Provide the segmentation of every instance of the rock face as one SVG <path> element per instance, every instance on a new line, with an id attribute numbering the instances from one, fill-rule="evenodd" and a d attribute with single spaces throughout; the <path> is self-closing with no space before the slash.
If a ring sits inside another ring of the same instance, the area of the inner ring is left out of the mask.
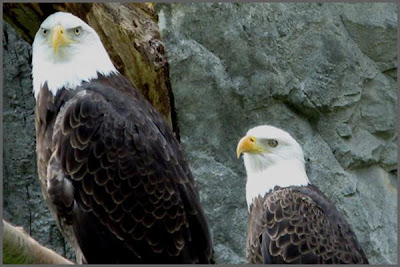
<path id="1" fill-rule="evenodd" d="M 31 46 L 20 38 L 8 24 L 4 22 L 3 27 L 3 132 L 3 218 L 16 226 L 22 226 L 26 232 L 42 244 L 54 250 L 61 255 L 70 259 L 75 259 L 71 247 L 64 240 L 44 201 L 41 191 L 37 174 L 36 163 L 35 140 L 34 111 L 35 102 L 32 92 L 31 65 Z"/>
<path id="2" fill-rule="evenodd" d="M 350 223 L 372 264 L 395 264 L 397 260 L 397 82 L 397 9 L 395 4 L 380 3 L 356 4 L 286 4 L 280 3 L 214 4 L 164 4 L 156 5 L 159 16 L 159 25 L 169 57 L 170 74 L 182 144 L 199 187 L 202 201 L 210 221 L 218 263 L 244 263 L 245 239 L 247 227 L 247 209 L 245 201 L 245 172 L 242 160 L 235 159 L 236 144 L 249 128 L 262 124 L 271 124 L 287 130 L 303 146 L 310 180 L 327 195 Z"/>

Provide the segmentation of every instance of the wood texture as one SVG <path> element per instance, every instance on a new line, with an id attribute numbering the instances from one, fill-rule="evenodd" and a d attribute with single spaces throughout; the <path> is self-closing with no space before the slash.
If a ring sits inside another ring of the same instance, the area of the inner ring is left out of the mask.
<path id="1" fill-rule="evenodd" d="M 74 264 L 57 254 L 53 251 L 49 249 L 44 247 L 28 235 L 22 228 L 14 226 L 10 224 L 3 220 L 3 264 Z"/>
<path id="2" fill-rule="evenodd" d="M 179 135 L 176 120 L 169 78 L 168 64 L 163 42 L 162 42 L 157 23 L 158 17 L 151 4 L 141 3 L 68 3 L 59 4 L 19 3 L 5 3 L 3 7 L 5 20 L 28 42 L 32 43 L 36 32 L 44 18 L 57 11 L 66 11 L 78 16 L 96 30 L 117 69 L 133 83 L 145 97 L 164 117 L 179 139 Z"/>

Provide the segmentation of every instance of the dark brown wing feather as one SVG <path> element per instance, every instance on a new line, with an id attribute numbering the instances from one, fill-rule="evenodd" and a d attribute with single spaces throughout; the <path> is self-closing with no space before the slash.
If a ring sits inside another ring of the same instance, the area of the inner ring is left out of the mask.
<path id="1" fill-rule="evenodd" d="M 109 78 L 89 83 L 78 89 L 76 94 L 62 107 L 55 124 L 53 136 L 53 152 L 49 167 L 50 193 L 53 202 L 57 207 L 58 213 L 66 222 L 71 222 L 80 247 L 88 263 L 209 263 L 212 258 L 212 246 L 207 224 L 194 183 L 192 176 L 179 145 L 172 132 L 155 110 L 137 92 L 132 90 L 123 77 L 114 77 L 114 87 Z M 64 174 L 64 179 L 73 185 L 73 204 L 67 189 L 58 179 L 54 179 L 60 173 Z M 116 83 L 120 88 L 115 89 Z"/>
<path id="2" fill-rule="evenodd" d="M 247 263 L 292 263 L 296 264 L 329 263 L 369 263 L 353 232 L 336 209 L 318 189 L 312 186 L 305 187 L 295 187 L 278 189 L 268 194 L 264 197 L 258 197 L 254 201 L 249 214 L 249 218 L 247 242 Z"/>

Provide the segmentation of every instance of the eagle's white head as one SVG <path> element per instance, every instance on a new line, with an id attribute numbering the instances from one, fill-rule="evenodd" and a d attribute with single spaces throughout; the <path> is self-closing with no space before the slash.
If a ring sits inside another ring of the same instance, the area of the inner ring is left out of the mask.
<path id="1" fill-rule="evenodd" d="M 107 76 L 117 71 L 109 57 L 96 31 L 79 18 L 69 13 L 62 12 L 58 12 L 49 16 L 41 25 L 35 36 L 32 48 L 32 65 L 33 87 L 34 94 L 36 99 L 42 86 L 47 82 L 48 87 L 54 96 L 58 90 L 64 87 L 67 89 L 74 89 L 82 83 L 98 77 L 98 73 Z"/>
<path id="2" fill-rule="evenodd" d="M 237 148 L 237 157 L 239 158 L 242 153 L 247 174 L 246 197 L 249 209 L 254 198 L 258 196 L 263 196 L 272 190 L 275 186 L 286 187 L 296 185 L 300 186 L 309 184 L 309 180 L 305 171 L 304 157 L 302 149 L 298 142 L 286 132 L 278 128 L 267 125 L 253 127 L 247 133 L 239 142 Z"/>

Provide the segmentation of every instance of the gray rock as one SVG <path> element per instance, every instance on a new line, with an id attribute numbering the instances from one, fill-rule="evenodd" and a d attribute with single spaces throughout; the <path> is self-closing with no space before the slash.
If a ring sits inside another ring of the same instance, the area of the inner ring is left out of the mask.
<path id="1" fill-rule="evenodd" d="M 16 226 L 21 226 L 29 234 L 40 243 L 54 250 L 61 255 L 70 259 L 74 258 L 71 247 L 64 240 L 55 223 L 48 209 L 42 196 L 36 168 L 34 112 L 35 101 L 32 92 L 31 67 L 31 46 L 20 38 L 7 23 L 3 23 L 3 58 L 4 62 L 3 81 L 3 173 L 3 218 Z"/>
<path id="2" fill-rule="evenodd" d="M 393 5 L 367 5 L 360 3 L 356 4 L 350 5 L 336 5 L 340 11 L 340 16 L 344 26 L 351 38 L 365 55 L 375 62 L 381 72 L 386 72 L 397 69 L 397 51 L 392 47 L 397 47 L 397 14 Z"/>
<path id="3" fill-rule="evenodd" d="M 245 173 L 243 163 L 235 158 L 235 149 L 238 141 L 250 127 L 262 124 L 270 124 L 288 130 L 304 148 L 309 178 L 331 199 L 352 226 L 372 264 L 395 264 L 397 260 L 397 144 L 397 95 L 397 9 L 394 3 L 330 4 L 307 3 L 295 4 L 272 3 L 232 4 L 208 3 L 204 4 L 156 4 L 159 22 L 169 59 L 170 73 L 182 143 L 199 187 L 201 198 L 210 221 L 218 263 L 244 263 L 247 210 L 245 199 Z"/>

